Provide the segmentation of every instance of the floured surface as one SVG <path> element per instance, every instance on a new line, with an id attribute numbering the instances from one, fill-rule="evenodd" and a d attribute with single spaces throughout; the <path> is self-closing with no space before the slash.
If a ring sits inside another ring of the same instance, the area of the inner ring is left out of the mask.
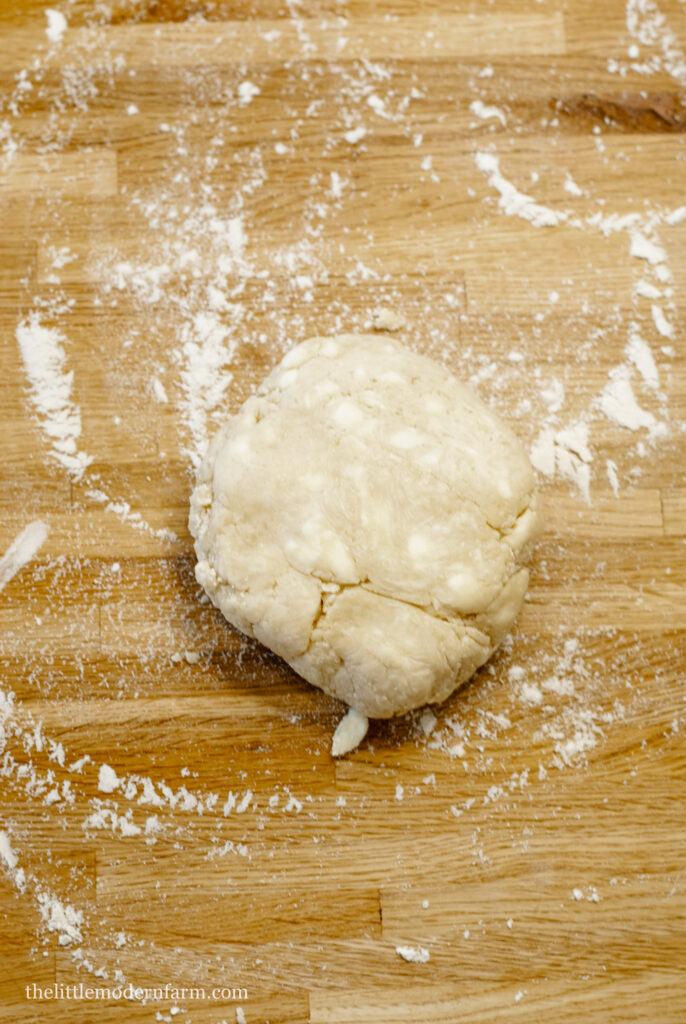
<path id="1" fill-rule="evenodd" d="M 0 772 L 0 903 L 7 965 L 0 984 L 4 1016 L 19 1021 L 71 1019 L 233 1021 L 241 999 L 168 998 L 91 1006 L 26 1000 L 25 983 L 83 982 L 247 986 L 246 1021 L 415 1021 L 436 1004 L 441 1019 L 548 1017 L 563 1022 L 638 1017 L 682 1024 L 683 816 L 685 459 L 683 93 L 686 44 L 683 4 L 672 0 L 474 3 L 470 6 L 343 3 L 316 12 L 290 0 L 285 6 L 242 3 L 201 16 L 183 6 L 62 5 L 44 10 L 5 5 L 0 36 L 0 314 L 4 372 L 1 552 L 9 554 L 29 523 L 43 522 L 14 549 L 0 602 L 3 750 Z M 341 707 L 226 625 L 196 585 L 186 515 L 194 471 L 214 434 L 291 347 L 309 336 L 381 329 L 470 384 L 514 427 L 537 467 L 548 530 L 534 558 L 530 591 L 511 637 L 458 695 L 399 722 L 372 722 L 361 750 L 335 763 L 329 748 Z M 426 962 L 403 959 L 396 948 L 429 953 Z"/>

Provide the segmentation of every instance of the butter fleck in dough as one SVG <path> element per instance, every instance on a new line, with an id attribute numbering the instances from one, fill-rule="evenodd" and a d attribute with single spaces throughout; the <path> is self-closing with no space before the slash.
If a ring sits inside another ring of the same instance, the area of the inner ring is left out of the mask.
<path id="1" fill-rule="evenodd" d="M 511 626 L 529 585 L 526 561 L 541 528 L 533 472 L 524 448 L 510 429 L 444 367 L 383 335 L 351 335 L 311 339 L 293 348 L 211 442 L 191 498 L 190 528 L 195 540 L 197 579 L 231 624 L 279 654 L 305 679 L 348 704 L 359 715 L 338 736 L 336 753 L 364 736 L 363 717 L 387 718 L 444 699 L 486 661 Z"/>

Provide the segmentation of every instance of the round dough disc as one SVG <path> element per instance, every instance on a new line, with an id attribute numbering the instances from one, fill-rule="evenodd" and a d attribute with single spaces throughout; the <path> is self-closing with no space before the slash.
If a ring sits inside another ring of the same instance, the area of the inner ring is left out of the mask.
<path id="1" fill-rule="evenodd" d="M 195 576 L 230 623 L 279 654 L 304 678 L 367 716 L 386 718 L 446 697 L 485 662 L 510 627 L 524 598 L 529 576 L 524 564 L 539 527 L 533 472 L 524 449 L 511 430 L 444 367 L 381 335 L 347 335 L 311 339 L 293 348 L 212 441 L 191 498 L 190 526 L 198 559 Z"/>

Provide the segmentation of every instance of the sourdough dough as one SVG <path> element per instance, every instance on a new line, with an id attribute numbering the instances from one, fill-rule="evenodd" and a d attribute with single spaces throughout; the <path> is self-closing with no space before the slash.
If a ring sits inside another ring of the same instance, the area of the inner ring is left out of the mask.
<path id="1" fill-rule="evenodd" d="M 191 498 L 190 528 L 195 540 L 197 579 L 231 624 L 270 647 L 308 681 L 344 701 L 358 713 L 342 725 L 337 752 L 364 734 L 364 716 L 386 718 L 446 697 L 485 662 L 511 626 L 524 597 L 529 578 L 524 563 L 540 528 L 533 473 L 524 449 L 511 430 L 444 367 L 381 335 L 345 335 L 311 339 L 293 348 L 211 442 Z"/>

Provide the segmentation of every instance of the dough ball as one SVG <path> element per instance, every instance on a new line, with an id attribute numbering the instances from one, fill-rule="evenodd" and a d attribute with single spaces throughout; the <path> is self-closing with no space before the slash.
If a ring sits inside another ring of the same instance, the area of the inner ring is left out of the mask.
<path id="1" fill-rule="evenodd" d="M 527 590 L 528 572 L 523 564 L 540 529 L 533 473 L 524 449 L 511 430 L 444 367 L 390 339 L 372 334 L 310 339 L 292 349 L 212 441 L 191 499 L 190 526 L 198 559 L 195 575 L 211 599 L 236 628 L 267 645 L 309 682 L 344 701 L 363 716 L 386 718 L 446 697 L 485 662 L 511 626 Z"/>

